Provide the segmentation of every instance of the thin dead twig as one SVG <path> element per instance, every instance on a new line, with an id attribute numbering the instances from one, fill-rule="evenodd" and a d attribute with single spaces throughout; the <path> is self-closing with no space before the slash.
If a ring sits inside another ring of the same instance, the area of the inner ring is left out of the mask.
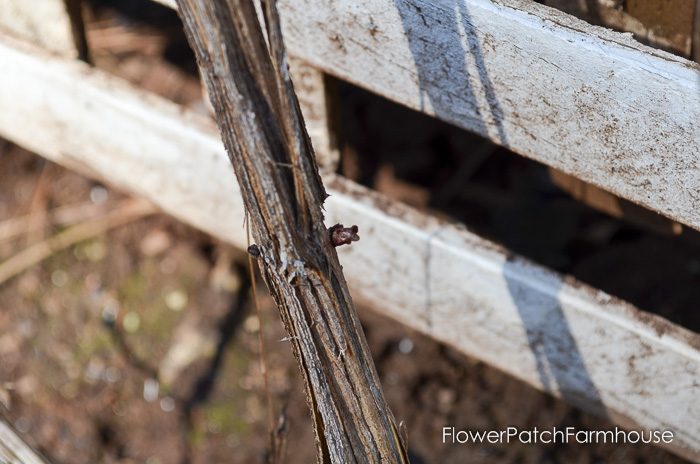
<path id="1" fill-rule="evenodd" d="M 107 206 L 95 204 L 91 202 L 82 202 L 75 204 L 61 206 L 48 211 L 48 219 L 46 223 L 42 222 L 39 217 L 44 213 L 32 213 L 8 219 L 0 223 L 0 242 L 5 241 L 40 228 L 52 225 L 67 226 L 90 219 L 105 212 Z"/>
<path id="2" fill-rule="evenodd" d="M 47 209 L 49 188 L 52 175 L 52 166 L 49 162 L 44 160 L 32 194 L 29 206 L 29 215 L 33 218 L 32 223 L 27 226 L 32 229 L 26 231 L 25 241 L 25 245 L 44 239 L 44 227 L 47 222 Z M 36 227 L 31 228 L 32 224 Z"/>
<path id="3" fill-rule="evenodd" d="M 102 216 L 96 217 L 71 227 L 45 240 L 28 247 L 4 261 L 0 265 L 0 284 L 19 274 L 30 267 L 49 257 L 59 251 L 111 229 L 141 218 L 156 212 L 156 208 L 150 203 L 144 200 L 132 199 L 123 202 L 112 211 Z"/>

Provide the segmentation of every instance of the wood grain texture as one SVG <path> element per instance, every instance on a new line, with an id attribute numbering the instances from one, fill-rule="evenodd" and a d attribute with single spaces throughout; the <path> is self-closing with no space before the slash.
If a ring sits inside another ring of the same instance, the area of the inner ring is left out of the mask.
<path id="1" fill-rule="evenodd" d="M 46 464 L 46 462 L 25 443 L 4 420 L 0 419 L 0 464 Z"/>
<path id="2" fill-rule="evenodd" d="M 359 84 L 406 105 L 481 134 L 499 144 L 687 224 L 700 229 L 700 73 L 695 63 L 640 45 L 629 36 L 594 27 L 558 11 L 530 2 L 511 0 L 493 2 L 486 0 L 387 0 L 341 1 L 331 4 L 316 0 L 292 0 L 282 3 L 290 51 L 326 71 Z"/>
<path id="3" fill-rule="evenodd" d="M 398 427 L 384 397 L 377 373 L 322 213 L 322 205 L 327 198 L 292 85 L 275 2 L 265 2 L 266 35 L 262 29 L 253 3 L 249 0 L 178 0 L 179 11 L 189 40 L 206 83 L 222 137 L 238 180 L 252 234 L 261 253 L 257 260 L 263 277 L 278 308 L 302 373 L 317 439 L 318 463 L 407 463 L 406 451 L 398 433 Z"/>
<path id="4" fill-rule="evenodd" d="M 329 73 L 405 105 L 480 134 L 520 154 L 553 167 L 694 228 L 700 229 L 700 80 L 700 67 L 691 61 L 641 45 L 628 34 L 618 33 L 591 25 L 552 8 L 524 0 L 342 0 L 331 2 L 320 0 L 280 0 L 284 36 L 290 53 Z"/>
<path id="5" fill-rule="evenodd" d="M 482 360 L 538 388 L 626 425 L 641 429 L 671 429 L 676 435 L 671 449 L 696 461 L 700 456 L 700 336 L 582 284 L 536 266 L 454 224 L 442 222 L 358 187 L 343 178 L 327 179 L 326 225 L 356 223 L 360 228 L 361 241 L 338 251 L 355 299 L 462 352 Z M 0 114 L 1 135 L 56 162 L 148 199 L 175 217 L 243 249 L 247 246 L 243 225 L 244 207 L 225 151 L 212 121 L 152 95 L 145 94 L 120 80 L 79 63 L 57 58 L 4 38 L 0 42 Z"/>

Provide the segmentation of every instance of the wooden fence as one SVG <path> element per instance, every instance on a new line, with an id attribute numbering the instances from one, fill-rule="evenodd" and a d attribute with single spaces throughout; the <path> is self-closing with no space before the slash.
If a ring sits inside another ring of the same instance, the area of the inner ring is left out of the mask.
<path id="1" fill-rule="evenodd" d="M 638 44 L 630 36 L 590 25 L 544 5 L 518 0 L 339 0 L 280 0 L 285 40 L 297 63 L 292 70 L 296 79 L 304 72 L 313 84 L 301 87 L 301 99 L 325 173 L 338 158 L 328 146 L 325 114 L 313 105 L 323 94 L 321 74 L 327 73 L 485 137 L 512 150 L 692 227 L 700 230 L 700 67 L 691 61 Z M 631 428 L 673 430 L 672 450 L 700 463 L 700 336 L 579 282 L 527 261 L 453 223 L 445 222 L 405 206 L 333 174 L 324 175 L 331 196 L 327 204 L 327 223 L 357 223 L 363 232 L 361 245 L 339 250 L 354 297 L 382 313 L 558 397 Z M 238 247 L 245 247 L 242 200 L 212 119 L 186 110 L 75 59 L 75 52 L 43 49 L 37 36 L 7 31 L 0 36 L 0 135 L 53 161 L 156 203 L 163 211 Z"/>

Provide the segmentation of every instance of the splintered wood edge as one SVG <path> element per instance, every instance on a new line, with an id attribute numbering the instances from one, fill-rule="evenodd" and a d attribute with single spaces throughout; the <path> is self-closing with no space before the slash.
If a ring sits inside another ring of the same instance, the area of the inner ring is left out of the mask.
<path id="1" fill-rule="evenodd" d="M 354 297 L 384 314 L 556 396 L 631 428 L 672 430 L 676 438 L 669 448 L 684 456 L 700 460 L 700 337 L 663 319 L 641 311 L 602 292 L 528 262 L 455 224 L 443 222 L 339 178 L 327 177 L 330 196 L 325 205 L 327 224 L 358 224 L 361 240 L 338 251 Z M 8 38 L 0 38 L 0 135 L 59 164 L 105 181 L 135 195 L 146 197 L 171 215 L 242 249 L 247 246 L 241 197 L 227 157 L 212 121 L 78 62 L 57 58 Z"/>

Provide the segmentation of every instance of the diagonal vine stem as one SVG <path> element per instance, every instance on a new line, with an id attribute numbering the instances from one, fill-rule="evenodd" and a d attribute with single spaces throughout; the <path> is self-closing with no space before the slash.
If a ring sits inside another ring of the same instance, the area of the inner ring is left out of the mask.
<path id="1" fill-rule="evenodd" d="M 305 382 L 308 403 L 315 426 L 319 462 L 346 463 L 408 463 L 404 444 L 385 398 L 335 250 L 323 221 L 322 206 L 326 196 L 288 72 L 278 13 L 273 1 L 264 2 L 265 32 L 259 22 L 253 2 L 249 0 L 178 0 L 179 10 L 190 42 L 207 85 L 221 134 L 240 186 L 258 253 L 257 261 L 264 279 L 278 307 Z"/>

